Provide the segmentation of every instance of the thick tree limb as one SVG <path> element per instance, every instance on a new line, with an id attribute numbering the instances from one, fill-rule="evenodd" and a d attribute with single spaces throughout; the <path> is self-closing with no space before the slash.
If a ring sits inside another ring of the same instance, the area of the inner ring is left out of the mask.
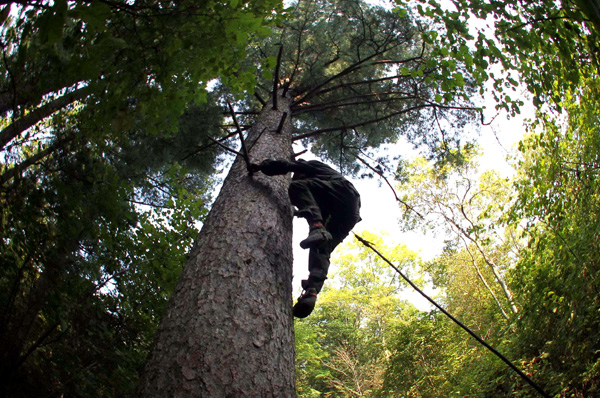
<path id="1" fill-rule="evenodd" d="M 242 157 L 245 161 L 247 166 L 248 171 L 252 174 L 252 171 L 250 165 L 251 164 L 248 152 L 243 134 L 239 124 L 238 123 L 235 113 L 231 104 L 228 101 L 228 105 L 238 134 L 240 139 L 242 152 Z"/>
<path id="2" fill-rule="evenodd" d="M 0 132 L 0 149 L 5 147 L 10 141 L 26 130 L 50 115 L 66 106 L 91 94 L 93 90 L 91 86 L 85 86 L 87 87 L 80 88 L 65 94 L 52 101 L 17 119 Z"/>
<path id="3" fill-rule="evenodd" d="M 208 137 L 211 141 L 219 146 L 225 150 L 243 158 L 244 158 L 244 155 L 241 153 L 231 148 L 216 140 L 211 137 Z"/>
<path id="4" fill-rule="evenodd" d="M 217 139 L 219 140 L 208 137 L 210 141 L 211 139 L 211 143 L 209 143 L 199 146 L 191 152 L 186 155 L 182 158 L 179 160 L 183 161 L 216 144 L 220 146 L 223 145 L 221 141 L 225 141 L 238 134 L 237 131 L 232 133 L 231 133 L 224 137 Z"/>
<path id="5" fill-rule="evenodd" d="M 273 80 L 273 90 L 272 94 L 273 104 L 273 109 L 277 111 L 277 101 L 278 95 L 277 90 L 278 92 L 279 77 L 281 64 L 281 60 L 283 51 L 283 45 L 280 45 L 278 53 L 277 60 L 274 77 Z"/>
<path id="6" fill-rule="evenodd" d="M 63 146 L 66 142 L 71 141 L 74 137 L 69 137 L 71 138 L 61 140 L 56 142 L 23 161 L 17 165 L 9 169 L 0 175 L 0 186 L 7 182 L 18 175 L 22 173 L 31 166 L 39 162 L 50 155 L 57 150 Z"/>
<path id="7" fill-rule="evenodd" d="M 37 82 L 28 84 L 19 84 L 11 71 L 7 70 L 11 77 L 11 88 L 0 92 L 0 115 L 4 116 L 10 111 L 23 106 L 29 106 L 40 102 L 44 95 L 57 92 L 81 83 L 79 79 L 71 79 L 67 81 L 55 81 L 44 87 L 44 91 L 39 93 Z M 3 53 L 5 65 L 9 64 L 8 57 Z"/>

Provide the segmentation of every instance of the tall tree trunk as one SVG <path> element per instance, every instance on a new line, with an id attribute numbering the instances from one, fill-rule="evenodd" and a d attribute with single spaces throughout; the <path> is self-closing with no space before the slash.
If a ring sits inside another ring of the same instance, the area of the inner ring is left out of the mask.
<path id="1" fill-rule="evenodd" d="M 292 249 L 292 213 L 287 191 L 290 181 L 290 176 L 268 177 L 260 173 L 250 176 L 242 159 L 238 157 L 231 169 L 192 250 L 158 331 L 138 388 L 141 397 L 293 397 L 295 393 L 293 321 L 291 309 Z M 273 110 L 272 103 L 267 103 L 251 130 L 246 141 L 252 161 L 257 163 L 266 158 L 291 158 L 291 125 L 288 117 L 281 131 L 277 132 L 283 111 L 289 113 L 289 99 L 280 97 L 277 110 Z"/>

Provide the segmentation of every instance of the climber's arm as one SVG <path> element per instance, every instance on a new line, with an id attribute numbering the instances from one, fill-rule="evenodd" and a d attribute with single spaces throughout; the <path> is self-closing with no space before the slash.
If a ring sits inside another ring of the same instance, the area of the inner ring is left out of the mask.
<path id="1" fill-rule="evenodd" d="M 252 171 L 260 171 L 269 176 L 280 175 L 286 174 L 293 171 L 291 161 L 267 159 L 259 164 L 252 164 L 251 167 Z"/>

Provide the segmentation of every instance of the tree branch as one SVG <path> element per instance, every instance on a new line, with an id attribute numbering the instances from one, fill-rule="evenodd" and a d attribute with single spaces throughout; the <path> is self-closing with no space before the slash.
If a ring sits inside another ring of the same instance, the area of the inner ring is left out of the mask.
<path id="1" fill-rule="evenodd" d="M 360 60 L 349 66 L 339 73 L 329 78 L 318 84 L 308 91 L 304 96 L 297 100 L 292 103 L 292 107 L 300 103 L 304 102 L 309 98 L 313 96 L 318 90 L 324 87 L 331 82 L 342 77 L 351 73 L 356 70 L 364 64 L 370 60 L 394 48 L 396 46 L 392 46 L 389 48 L 385 49 L 380 52 L 378 51 L 362 60 Z"/>
<path id="2" fill-rule="evenodd" d="M 315 130 L 302 134 L 292 137 L 292 141 L 308 138 L 325 133 L 342 130 L 343 129 L 350 129 L 360 127 L 374 123 L 380 122 L 405 113 L 424 108 L 435 106 L 438 105 L 428 104 L 424 104 L 415 106 L 396 112 L 387 115 L 382 117 L 351 125 L 340 126 L 323 129 Z"/>
<path id="3" fill-rule="evenodd" d="M 515 304 L 511 293 L 507 285 L 499 271 L 497 266 L 493 260 L 489 257 L 477 239 L 473 238 L 468 232 L 453 219 L 442 213 L 442 217 L 450 224 L 458 230 L 460 235 L 464 237 L 468 240 L 472 242 L 481 255 L 485 262 L 491 269 L 497 281 L 501 287 L 511 307 L 511 311 L 516 314 L 518 310 Z"/>
<path id="4" fill-rule="evenodd" d="M 244 156 L 243 154 L 231 148 L 216 140 L 211 137 L 208 137 L 211 141 L 219 146 L 225 150 L 243 158 Z"/>
<path id="5" fill-rule="evenodd" d="M 240 139 L 242 152 L 242 156 L 246 163 L 249 173 L 252 174 L 252 171 L 250 167 L 250 160 L 247 148 L 246 147 L 245 140 L 242 131 L 238 122 L 234 111 L 232 106 L 228 101 L 228 104 L 238 134 Z M 274 100 L 275 102 L 275 97 Z"/>
<path id="6" fill-rule="evenodd" d="M 396 191 L 387 178 L 383 173 L 382 169 L 375 168 L 368 163 L 359 156 L 355 155 L 356 159 L 358 160 L 378 175 L 385 181 L 388 186 L 392 191 L 396 200 L 403 205 L 406 209 L 411 211 L 415 213 L 418 217 L 424 220 L 424 216 L 419 213 L 415 208 L 411 206 L 407 203 L 399 198 Z"/>
<path id="7" fill-rule="evenodd" d="M 208 138 L 213 142 L 199 146 L 194 150 L 179 160 L 184 161 L 190 157 L 195 155 L 202 151 L 211 147 L 215 144 L 221 144 L 221 141 L 225 141 L 238 134 L 237 131 L 232 133 L 231 133 L 224 137 L 218 139 Z"/>
<path id="8" fill-rule="evenodd" d="M 254 93 L 254 95 L 259 102 L 260 102 L 262 106 L 266 105 L 266 102 L 260 95 L 256 90 Z"/>
<path id="9" fill-rule="evenodd" d="M 93 90 L 91 86 L 86 86 L 68 93 L 48 103 L 17 119 L 0 132 L 0 149 L 5 147 L 7 143 L 16 137 L 24 131 L 55 112 L 66 106 L 91 94 Z"/>
<path id="10" fill-rule="evenodd" d="M 21 173 L 31 166 L 37 163 L 48 156 L 54 152 L 67 142 L 71 141 L 75 137 L 69 137 L 69 138 L 58 141 L 49 146 L 43 150 L 37 153 L 15 166 L 9 169 L 0 175 L 0 186 L 7 182 Z"/>
<path id="11" fill-rule="evenodd" d="M 510 318 L 502 306 L 500 301 L 483 275 L 479 267 L 476 262 L 475 258 L 464 237 L 462 235 L 460 238 L 463 242 L 466 251 L 469 255 L 471 259 L 471 263 L 473 267 L 474 267 L 479 278 L 492 297 L 500 311 L 502 315 L 506 320 L 510 320 Z"/>
<path id="12" fill-rule="evenodd" d="M 273 80 L 273 90 L 272 94 L 273 102 L 273 110 L 277 110 L 278 87 L 280 70 L 281 65 L 281 61 L 283 50 L 283 45 L 280 45 L 277 58 L 277 63 L 276 65 L 275 72 Z"/>
<path id="13" fill-rule="evenodd" d="M 381 78 L 376 79 L 364 80 L 346 83 L 338 84 L 340 85 L 330 87 L 314 93 L 314 95 L 319 95 L 323 94 L 342 88 L 347 88 L 351 86 L 376 83 L 402 78 L 411 78 L 411 76 L 403 75 L 392 75 L 394 76 L 389 76 Z"/>
<path id="14" fill-rule="evenodd" d="M 327 109 L 348 106 L 353 106 L 378 103 L 396 101 L 414 99 L 421 99 L 419 98 L 408 94 L 397 92 L 399 93 L 390 92 L 380 93 L 374 92 L 376 93 L 362 94 L 351 97 L 347 97 L 328 102 L 312 105 L 300 106 L 295 108 L 294 116 L 306 112 L 322 111 Z M 372 100 L 348 102 L 343 102 L 341 101 L 357 100 L 363 98 L 372 98 L 376 96 L 376 100 Z M 405 97 L 395 97 L 382 99 L 383 96 L 391 96 L 397 94 L 409 96 Z"/>

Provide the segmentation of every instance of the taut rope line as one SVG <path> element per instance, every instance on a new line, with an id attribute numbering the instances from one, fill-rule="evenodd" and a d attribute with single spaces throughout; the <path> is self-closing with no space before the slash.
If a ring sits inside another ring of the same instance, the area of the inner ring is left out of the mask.
<path id="1" fill-rule="evenodd" d="M 375 253 L 390 266 L 414 289 L 444 314 L 473 337 L 475 339 L 498 357 L 504 362 L 524 380 L 531 386 L 540 393 L 543 398 L 550 398 L 552 397 L 519 369 L 509 360 L 486 342 L 474 332 L 452 315 L 443 308 L 417 286 L 406 276 L 391 262 L 376 249 L 374 248 L 372 244 L 355 233 L 354 232 L 355 237 L 365 246 Z"/>

